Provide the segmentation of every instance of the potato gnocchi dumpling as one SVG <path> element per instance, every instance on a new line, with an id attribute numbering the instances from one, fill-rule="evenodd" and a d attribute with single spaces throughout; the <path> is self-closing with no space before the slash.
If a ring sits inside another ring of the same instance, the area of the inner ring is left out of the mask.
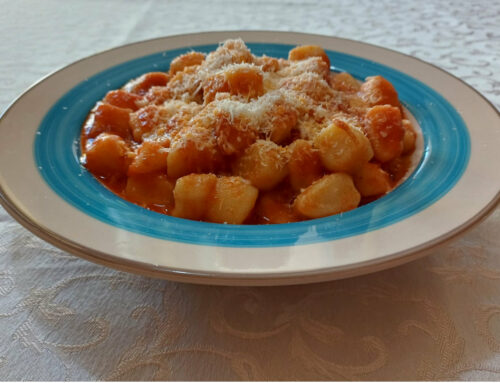
<path id="1" fill-rule="evenodd" d="M 177 217 L 195 220 L 204 220 L 208 206 L 214 193 L 217 177 L 213 174 L 191 174 L 177 179 L 173 193 L 175 201 L 175 207 L 172 214 Z"/>
<path id="2" fill-rule="evenodd" d="M 300 193 L 295 200 L 294 205 L 294 209 L 300 214 L 308 218 L 319 218 L 348 211 L 354 209 L 359 205 L 361 197 L 354 184 L 351 176 L 344 173 L 335 173 L 324 176 Z"/>
<path id="3" fill-rule="evenodd" d="M 231 177 L 225 176 L 217 178 L 215 185 L 215 189 L 211 201 L 207 204 L 206 219 L 207 221 L 219 223 L 242 224 L 249 215 L 255 204 L 259 193 L 258 189 L 251 185 L 250 182 L 240 177 Z"/>
<path id="4" fill-rule="evenodd" d="M 366 163 L 373 157 L 373 149 L 368 139 L 363 132 L 357 128 L 341 120 L 335 119 L 332 123 L 320 131 L 313 141 L 313 145 L 318 149 L 322 163 L 329 170 L 333 172 L 342 172 L 354 174 Z"/>
<path id="5" fill-rule="evenodd" d="M 376 199 L 391 191 L 407 173 L 418 134 L 405 114 L 394 86 L 386 78 L 375 76 L 359 79 L 348 73 L 330 71 L 331 57 L 319 46 L 309 45 L 292 48 L 287 59 L 253 55 L 242 39 L 226 40 L 213 52 L 187 52 L 172 60 L 169 67 L 161 71 L 146 73 L 107 93 L 90 112 L 81 130 L 81 163 L 102 183 L 121 197 L 142 207 L 179 218 L 225 224 L 283 224 L 344 213 Z"/>
<path id="6" fill-rule="evenodd" d="M 256 187 L 260 190 L 270 190 L 282 181 L 286 177 L 288 172 L 287 163 L 287 154 L 286 149 L 278 145 L 271 141 L 258 140 L 247 148 L 243 155 L 237 159 L 234 165 L 234 173 L 250 181 Z"/>
<path id="7" fill-rule="evenodd" d="M 311 142 L 303 139 L 298 139 L 288 146 L 288 169 L 290 186 L 293 190 L 298 191 L 307 187 L 313 183 L 316 180 L 322 177 L 325 171 L 322 162 L 321 157 L 318 150 L 314 148 Z"/>
<path id="8" fill-rule="evenodd" d="M 385 171 L 377 163 L 366 163 L 354 176 L 354 183 L 360 194 L 364 197 L 382 195 L 388 192 L 391 188 L 391 183 L 389 174 Z"/>
<path id="9" fill-rule="evenodd" d="M 126 198 L 141 205 L 162 205 L 173 206 L 173 183 L 169 180 L 165 174 L 157 174 L 151 173 L 149 174 L 144 174 L 132 175 L 127 178 L 127 182 L 124 192 Z"/>

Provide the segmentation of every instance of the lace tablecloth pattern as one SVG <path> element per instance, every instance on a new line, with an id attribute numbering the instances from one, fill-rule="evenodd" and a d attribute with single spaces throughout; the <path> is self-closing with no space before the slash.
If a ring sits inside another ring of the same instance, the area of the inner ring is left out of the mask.
<path id="1" fill-rule="evenodd" d="M 456 242 L 434 251 L 430 256 L 397 268 L 347 280 L 303 286 L 252 288 L 198 286 L 150 279 L 111 270 L 82 260 L 51 246 L 29 233 L 0 208 L 0 380 L 68 380 L 273 379 L 331 380 L 500 379 L 500 209 Z M 438 65 L 474 86 L 499 109 L 500 105 L 500 1 L 377 1 L 243 1 L 239 0 L 189 1 L 72 1 L 0 0 L 0 90 L 0 111 L 4 111 L 12 100 L 37 79 L 64 65 L 98 51 L 127 43 L 166 35 L 213 30 L 257 29 L 302 31 L 354 39 L 394 49 Z"/>

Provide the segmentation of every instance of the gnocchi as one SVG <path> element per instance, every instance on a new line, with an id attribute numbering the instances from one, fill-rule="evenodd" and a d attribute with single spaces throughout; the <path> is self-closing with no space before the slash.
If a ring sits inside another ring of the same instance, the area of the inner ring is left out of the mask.
<path id="1" fill-rule="evenodd" d="M 333 172 L 338 172 L 355 173 L 359 168 L 370 160 L 373 156 L 373 150 L 368 139 L 361 131 L 341 120 L 334 120 L 330 125 L 322 129 L 313 141 L 314 145 L 318 150 L 323 164 L 327 169 Z"/>
<path id="2" fill-rule="evenodd" d="M 173 193 L 175 201 L 175 207 L 172 214 L 177 217 L 195 220 L 201 220 L 205 218 L 206 210 L 215 189 L 217 178 L 214 174 L 191 174 L 177 179 Z"/>
<path id="3" fill-rule="evenodd" d="M 417 140 L 417 133 L 405 114 L 394 86 L 382 76 L 372 76 L 361 81 L 348 72 L 337 73 L 330 71 L 330 55 L 319 46 L 310 45 L 291 48 L 287 59 L 253 55 L 241 39 L 227 40 L 211 53 L 188 52 L 173 59 L 168 70 L 147 73 L 126 83 L 122 88 L 109 91 L 90 112 L 81 130 L 81 162 L 101 182 L 124 199 L 148 209 L 179 218 L 225 224 L 281 224 L 323 217 L 350 211 L 391 191 L 406 174 Z"/>
<path id="4" fill-rule="evenodd" d="M 350 175 L 343 173 L 333 173 L 325 176 L 311 185 L 298 195 L 294 202 L 294 209 L 300 214 L 308 218 L 319 218 L 352 210 L 358 206 L 361 198 L 360 194 L 356 188 Z"/>
<path id="5" fill-rule="evenodd" d="M 235 224 L 240 224 L 244 222 L 253 208 L 258 196 L 259 191 L 246 180 L 240 177 L 226 177 L 218 177 L 215 184 L 215 189 L 211 203 L 207 204 L 206 219 L 211 222 Z"/>
<path id="6" fill-rule="evenodd" d="M 288 171 L 287 166 L 286 150 L 271 141 L 257 140 L 255 143 L 248 147 L 241 157 L 235 162 L 234 169 L 235 173 L 251 182 L 256 187 L 260 190 L 270 190 L 283 180 L 287 175 Z"/>

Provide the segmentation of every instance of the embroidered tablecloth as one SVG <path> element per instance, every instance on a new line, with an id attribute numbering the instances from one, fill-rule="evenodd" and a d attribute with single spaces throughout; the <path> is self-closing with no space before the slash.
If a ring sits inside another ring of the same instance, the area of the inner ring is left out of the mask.
<path id="1" fill-rule="evenodd" d="M 254 288 L 197 286 L 150 279 L 104 268 L 63 252 L 32 235 L 0 208 L 0 380 L 70 380 L 271 379 L 331 380 L 500 379 L 500 209 L 456 242 L 434 251 L 430 256 L 397 268 L 347 280 L 301 286 Z M 4 111 L 12 100 L 37 79 L 62 66 L 96 52 L 130 42 L 174 34 L 214 30 L 259 29 L 301 31 L 355 39 L 401 51 L 437 65 L 463 79 L 500 107 L 500 1 L 491 1 L 321 1 L 273 0 L 259 1 L 224 0 L 204 1 L 72 1 L 0 0 L 0 111 Z"/>

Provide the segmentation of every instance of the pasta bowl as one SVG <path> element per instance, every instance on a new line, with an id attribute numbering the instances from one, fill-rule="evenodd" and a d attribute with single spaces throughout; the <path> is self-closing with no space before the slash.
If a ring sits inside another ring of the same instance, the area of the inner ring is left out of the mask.
<path id="1" fill-rule="evenodd" d="M 9 107 L 0 119 L 0 201 L 9 213 L 32 232 L 56 246 L 88 260 L 121 270 L 165 279 L 208 284 L 247 285 L 271 285 L 316 282 L 358 275 L 408 262 L 455 238 L 490 213 L 499 201 L 500 173 L 491 171 L 491 165 L 500 161 L 500 120 L 498 111 L 471 87 L 441 69 L 409 56 L 372 45 L 333 37 L 284 32 L 248 31 L 232 31 L 173 36 L 127 45 L 91 56 L 55 72 L 31 87 Z M 328 54 L 333 70 L 346 71 L 361 79 L 374 75 L 382 75 L 394 85 L 404 106 L 420 129 L 420 133 L 412 171 L 395 190 L 376 201 L 345 213 L 314 220 L 278 225 L 227 225 L 193 221 L 167 216 L 141 208 L 118 197 L 99 183 L 80 163 L 79 132 L 88 112 L 107 92 L 146 72 L 167 70 L 173 58 L 192 49 L 207 52 L 214 50 L 220 41 L 241 36 L 254 54 L 285 57 L 292 47 L 301 44 L 321 45 Z"/>

